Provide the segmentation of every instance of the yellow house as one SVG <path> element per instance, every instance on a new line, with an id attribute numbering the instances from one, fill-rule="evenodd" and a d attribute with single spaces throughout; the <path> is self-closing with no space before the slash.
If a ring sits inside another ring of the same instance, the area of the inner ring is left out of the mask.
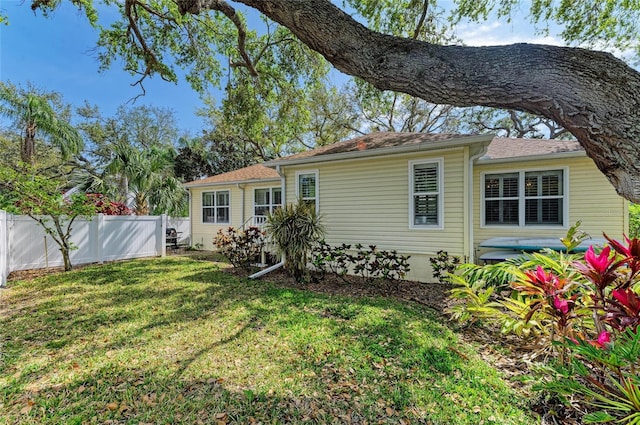
<path id="1" fill-rule="evenodd" d="M 215 250 L 214 238 L 218 230 L 233 227 L 238 228 L 248 225 L 258 225 L 262 224 L 267 213 L 282 204 L 282 180 L 276 170 L 258 164 L 252 166 L 190 182 L 184 185 L 189 193 L 189 210 L 192 244 L 207 250 Z"/>
<path id="2" fill-rule="evenodd" d="M 211 248 L 211 242 L 220 225 L 238 226 L 281 203 L 292 202 L 299 198 L 315 204 L 325 226 L 326 240 L 330 245 L 349 244 L 376 245 L 379 249 L 394 250 L 410 256 L 411 272 L 407 279 L 426 281 L 432 280 L 429 258 L 441 250 L 473 262 L 488 251 L 493 252 L 505 242 L 517 250 L 522 237 L 539 244 L 558 240 L 578 220 L 582 221 L 581 229 L 596 237 L 602 237 L 602 232 L 617 238 L 628 231 L 627 202 L 619 196 L 575 141 L 506 139 L 485 135 L 390 133 L 374 133 L 279 159 L 257 166 L 186 184 L 191 193 L 192 231 L 194 243 L 202 240 L 205 248 Z M 225 223 L 211 222 L 211 208 L 221 208 L 210 201 L 221 191 L 229 195 L 230 219 Z M 251 168 L 265 173 L 264 178 L 240 179 Z M 261 202 L 268 189 L 270 203 Z"/>

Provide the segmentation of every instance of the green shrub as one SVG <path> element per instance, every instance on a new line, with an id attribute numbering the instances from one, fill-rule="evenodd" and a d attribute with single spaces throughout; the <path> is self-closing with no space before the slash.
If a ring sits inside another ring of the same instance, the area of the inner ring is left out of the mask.
<path id="1" fill-rule="evenodd" d="M 629 204 L 629 238 L 636 238 L 640 237 L 640 204 Z"/>
<path id="2" fill-rule="evenodd" d="M 297 282 L 306 282 L 309 278 L 309 271 L 307 267 L 307 262 L 312 249 L 317 242 L 322 238 L 324 231 L 319 216 L 316 212 L 314 206 L 301 200 L 295 204 L 289 204 L 277 209 L 267 217 L 265 228 L 266 232 L 273 240 L 277 246 L 279 251 L 285 258 L 285 268 Z"/>
<path id="3" fill-rule="evenodd" d="M 221 254 L 226 257 L 233 266 L 248 270 L 252 262 L 256 262 L 261 253 L 265 243 L 265 234 L 257 227 L 252 226 L 245 230 L 241 230 L 230 227 L 226 230 L 219 230 L 214 240 L 216 246 Z"/>
<path id="4" fill-rule="evenodd" d="M 332 247 L 322 240 L 313 250 L 313 259 L 312 264 L 321 277 L 328 272 L 336 274 L 346 283 L 350 283 L 346 276 L 350 270 L 366 284 L 371 284 L 378 280 L 389 282 L 397 282 L 405 277 L 410 270 L 408 260 L 411 256 L 403 256 L 396 251 L 378 250 L 375 245 L 371 245 L 366 248 L 360 244 L 354 245 L 355 253 L 351 253 L 352 246 L 348 244 Z"/>
<path id="5" fill-rule="evenodd" d="M 371 284 L 378 279 L 382 279 L 388 282 L 396 282 L 405 277 L 410 269 L 408 262 L 409 257 L 400 255 L 395 250 L 389 251 L 384 250 L 380 252 L 375 245 L 369 245 L 368 249 L 363 247 L 360 243 L 355 246 L 357 250 L 353 260 L 353 270 L 355 274 L 360 276 L 364 283 Z"/>
<path id="6" fill-rule="evenodd" d="M 433 277 L 437 279 L 441 283 L 449 283 L 450 279 L 449 275 L 454 273 L 457 266 L 461 263 L 461 259 L 457 256 L 449 255 L 447 251 L 441 250 L 437 252 L 436 257 L 429 258 L 433 272 Z"/>
<path id="7" fill-rule="evenodd" d="M 464 272 L 453 280 L 456 285 L 451 295 L 462 302 L 450 310 L 456 319 L 468 321 L 485 318 L 500 319 L 503 330 L 522 336 L 536 335 L 550 357 L 546 370 L 549 374 L 536 387 L 560 396 L 574 403 L 578 400 L 596 409 L 584 417 L 585 423 L 608 422 L 640 424 L 640 378 L 637 372 L 640 368 L 640 238 L 625 238 L 624 243 L 607 238 L 610 243 L 598 252 L 592 246 L 583 254 L 564 254 L 551 251 L 529 254 L 516 265 L 507 263 L 497 268 L 514 278 L 511 284 L 513 292 L 508 296 L 495 295 L 494 288 L 481 279 L 471 280 L 465 278 Z M 477 276 L 482 275 L 474 269 L 467 267 Z"/>
<path id="8" fill-rule="evenodd" d="M 353 257 L 349 252 L 351 248 L 351 244 L 341 244 L 340 246 L 332 247 L 323 240 L 313 247 L 312 256 L 312 262 L 315 271 L 320 279 L 324 278 L 326 273 L 332 273 L 342 279 L 345 283 L 349 283 L 346 277 L 350 269 L 353 265 Z"/>

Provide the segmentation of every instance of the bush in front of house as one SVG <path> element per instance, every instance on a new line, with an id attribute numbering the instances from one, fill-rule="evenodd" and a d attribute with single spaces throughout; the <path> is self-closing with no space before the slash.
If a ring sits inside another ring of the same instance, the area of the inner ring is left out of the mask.
<path id="1" fill-rule="evenodd" d="M 461 262 L 460 257 L 448 254 L 448 252 L 443 250 L 439 250 L 436 255 L 436 257 L 429 258 L 430 263 L 433 271 L 433 277 L 443 284 L 451 282 L 449 275 L 454 273 L 457 267 Z"/>
<path id="2" fill-rule="evenodd" d="M 319 280 L 323 279 L 328 272 L 342 279 L 345 283 L 349 283 L 347 276 L 349 271 L 352 267 L 353 257 L 350 253 L 351 245 L 344 243 L 338 246 L 332 246 L 322 240 L 312 249 L 312 264 Z"/>
<path id="3" fill-rule="evenodd" d="M 322 276 L 327 273 L 333 273 L 338 276 L 346 283 L 351 283 L 346 277 L 350 270 L 366 284 L 371 284 L 378 280 L 390 282 L 397 282 L 405 277 L 410 270 L 408 261 L 410 256 L 401 255 L 395 250 L 378 250 L 375 245 L 364 246 L 360 244 L 356 244 L 353 251 L 350 243 L 332 247 L 323 240 L 313 249 L 312 262 L 315 270 Z"/>
<path id="4" fill-rule="evenodd" d="M 464 273 L 452 277 L 456 286 L 451 292 L 460 303 L 451 309 L 453 316 L 463 320 L 486 319 L 501 323 L 502 331 L 525 337 L 529 346 L 535 346 L 548 357 L 536 388 L 553 393 L 570 404 L 578 401 L 591 407 L 592 411 L 583 418 L 585 423 L 640 423 L 640 377 L 637 372 L 640 368 L 640 239 L 625 237 L 623 243 L 605 236 L 609 243 L 599 251 L 591 247 L 582 255 L 547 252 L 530 254 L 518 264 L 506 263 L 502 266 L 512 277 L 510 294 L 494 292 L 494 287 L 482 281 L 465 279 Z"/>
<path id="5" fill-rule="evenodd" d="M 309 281 L 309 271 L 307 267 L 307 263 L 312 249 L 317 242 L 323 238 L 324 230 L 314 205 L 300 200 L 295 204 L 288 204 L 275 210 L 267 216 L 265 227 L 266 232 L 275 243 L 280 253 L 284 255 L 285 261 L 285 268 L 298 283 L 303 283 Z"/>
<path id="6" fill-rule="evenodd" d="M 221 229 L 218 232 L 214 240 L 215 245 L 221 254 L 235 267 L 241 268 L 248 271 L 252 263 L 257 261 L 260 256 L 265 243 L 265 233 L 257 227 L 251 226 L 244 230 L 231 227 L 225 230 Z"/>

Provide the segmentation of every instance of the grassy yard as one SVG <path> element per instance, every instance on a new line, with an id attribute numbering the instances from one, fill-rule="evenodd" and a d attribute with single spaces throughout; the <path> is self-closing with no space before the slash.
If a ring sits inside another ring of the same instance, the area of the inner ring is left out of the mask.
<path id="1" fill-rule="evenodd" d="M 536 424 L 525 400 L 502 382 L 498 372 L 479 359 L 473 348 L 460 342 L 443 320 L 426 308 L 382 299 L 361 299 L 321 295 L 302 290 L 279 288 L 269 283 L 239 279 L 220 270 L 221 264 L 179 257 L 107 264 L 12 284 L 0 292 L 1 357 L 0 362 L 0 423 L 40 424 L 129 423 L 134 424 L 317 423 Z"/>

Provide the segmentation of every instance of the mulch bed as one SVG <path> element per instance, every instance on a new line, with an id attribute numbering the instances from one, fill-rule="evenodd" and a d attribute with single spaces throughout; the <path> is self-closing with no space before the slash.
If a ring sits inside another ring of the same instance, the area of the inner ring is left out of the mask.
<path id="1" fill-rule="evenodd" d="M 308 290 L 313 292 L 331 295 L 337 295 L 361 297 L 390 297 L 398 300 L 415 302 L 429 307 L 442 314 L 447 302 L 448 292 L 452 285 L 435 283 L 423 283 L 411 281 L 403 281 L 387 284 L 366 284 L 359 277 L 347 276 L 348 282 L 337 276 L 327 273 L 321 280 L 315 279 L 308 283 L 297 283 L 284 271 L 280 269 L 267 274 L 260 278 L 261 280 L 271 282 L 280 286 Z M 241 269 L 233 268 L 227 268 L 225 271 L 238 277 L 247 277 L 250 273 Z"/>

